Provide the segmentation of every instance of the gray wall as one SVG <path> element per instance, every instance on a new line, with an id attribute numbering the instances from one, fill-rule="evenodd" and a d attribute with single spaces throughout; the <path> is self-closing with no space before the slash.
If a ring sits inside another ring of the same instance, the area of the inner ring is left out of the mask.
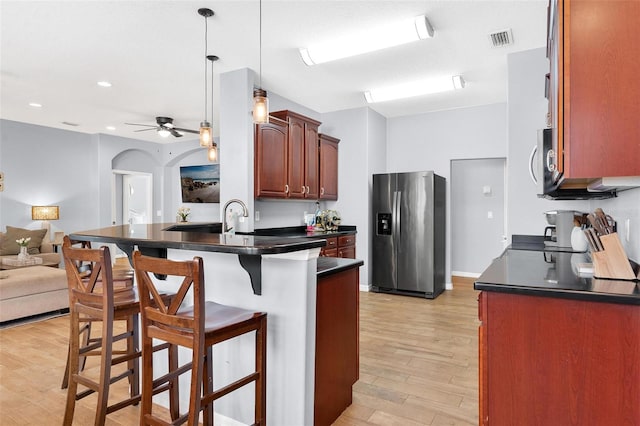
<path id="1" fill-rule="evenodd" d="M 547 100 L 544 96 L 544 78 L 549 68 L 549 63 L 546 57 L 546 48 L 540 48 L 508 55 L 508 120 L 509 124 L 508 151 L 508 184 L 507 192 L 508 234 L 526 234 L 541 235 L 546 225 L 544 212 L 548 210 L 569 210 L 588 211 L 588 201 L 557 201 L 538 198 L 536 187 L 529 175 L 528 166 L 530 152 L 537 142 L 537 130 L 546 127 Z"/>
<path id="2" fill-rule="evenodd" d="M 450 163 L 452 159 L 464 159 L 498 157 L 505 157 L 507 153 L 507 104 L 493 104 L 482 106 L 444 111 L 425 114 L 393 118 L 387 119 L 387 172 L 397 172 L 431 170 L 447 179 L 447 236 L 446 240 L 447 256 L 445 276 L 448 284 L 451 276 L 451 253 L 457 249 L 451 245 L 451 225 L 449 217 L 450 207 Z M 475 241 L 474 247 L 482 247 L 482 241 Z M 466 271 L 479 273 L 483 271 Z"/>

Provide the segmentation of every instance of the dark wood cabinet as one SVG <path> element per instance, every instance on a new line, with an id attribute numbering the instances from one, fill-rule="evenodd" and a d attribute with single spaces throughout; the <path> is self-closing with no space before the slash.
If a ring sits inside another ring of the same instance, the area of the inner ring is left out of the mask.
<path id="1" fill-rule="evenodd" d="M 288 165 L 287 170 L 288 198 L 300 199 L 305 198 L 318 199 L 318 180 L 319 172 L 318 165 L 319 161 L 318 148 L 318 130 L 320 122 L 288 110 L 272 112 L 271 116 L 288 122 Z"/>
<path id="2" fill-rule="evenodd" d="M 319 134 L 319 164 L 320 168 L 319 179 L 319 198 L 326 200 L 338 200 L 338 147 L 339 139 L 323 134 Z"/>
<path id="3" fill-rule="evenodd" d="M 272 198 L 286 198 L 288 193 L 288 183 L 287 178 L 288 162 L 288 126 L 286 122 L 279 120 L 271 120 L 271 122 L 255 126 L 255 133 L 254 190 L 255 198 L 265 197 Z"/>
<path id="4" fill-rule="evenodd" d="M 640 60 L 640 43 L 638 39 L 638 18 L 640 14 L 640 1 L 626 1 L 552 0 L 550 4 L 550 16 L 548 52 L 551 66 L 550 85 L 550 105 L 551 123 L 554 130 L 554 143 L 558 171 L 568 180 L 588 182 L 598 177 L 631 176 L 640 176 L 640 98 Z"/>
<path id="5" fill-rule="evenodd" d="M 352 387 L 359 377 L 359 267 L 354 267 L 344 271 L 318 278 L 317 288 L 315 381 L 314 426 L 330 426 L 352 402 Z"/>
<path id="6" fill-rule="evenodd" d="M 354 233 L 353 235 L 346 235 L 338 237 L 338 250 L 337 257 L 346 258 L 350 258 L 355 259 L 356 255 L 356 249 L 355 245 L 356 241 L 356 237 Z"/>
<path id="7" fill-rule="evenodd" d="M 327 243 L 326 246 L 321 249 L 320 256 L 327 257 L 335 257 L 356 259 L 356 234 L 349 234 L 347 235 L 342 235 L 338 237 L 332 237 L 326 238 Z"/>
<path id="8" fill-rule="evenodd" d="M 640 422 L 640 311 L 636 305 L 629 305 L 483 291 L 479 298 L 479 331 L 480 425 L 611 425 L 636 424 Z"/>

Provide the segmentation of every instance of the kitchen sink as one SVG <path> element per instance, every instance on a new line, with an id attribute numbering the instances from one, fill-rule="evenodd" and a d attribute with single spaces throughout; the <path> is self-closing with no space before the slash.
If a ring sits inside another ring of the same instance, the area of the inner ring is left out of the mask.
<path id="1" fill-rule="evenodd" d="M 208 233 L 218 234 L 222 233 L 222 223 L 218 222 L 212 223 L 191 223 L 179 224 L 173 225 L 163 229 L 163 231 L 193 232 Z"/>

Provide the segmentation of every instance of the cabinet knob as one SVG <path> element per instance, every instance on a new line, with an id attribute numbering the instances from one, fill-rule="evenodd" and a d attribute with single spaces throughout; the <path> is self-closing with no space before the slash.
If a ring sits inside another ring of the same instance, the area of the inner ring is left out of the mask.
<path id="1" fill-rule="evenodd" d="M 309 194 L 310 193 L 310 189 L 309 186 L 306 186 L 306 193 Z"/>
<path id="2" fill-rule="evenodd" d="M 303 194 L 305 194 L 305 188 L 304 184 L 301 188 L 302 195 Z"/>
<path id="3" fill-rule="evenodd" d="M 320 195 L 324 195 L 324 187 L 321 187 Z"/>
<path id="4" fill-rule="evenodd" d="M 288 184 L 285 184 L 285 193 L 289 193 L 289 188 Z"/>

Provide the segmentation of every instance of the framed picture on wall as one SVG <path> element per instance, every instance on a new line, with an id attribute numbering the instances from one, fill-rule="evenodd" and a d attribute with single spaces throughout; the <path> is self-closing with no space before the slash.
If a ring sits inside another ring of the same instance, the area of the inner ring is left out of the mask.
<path id="1" fill-rule="evenodd" d="M 183 203 L 220 203 L 220 181 L 219 164 L 208 164 L 210 165 L 190 166 L 180 166 L 180 176 L 182 199 Z"/>

